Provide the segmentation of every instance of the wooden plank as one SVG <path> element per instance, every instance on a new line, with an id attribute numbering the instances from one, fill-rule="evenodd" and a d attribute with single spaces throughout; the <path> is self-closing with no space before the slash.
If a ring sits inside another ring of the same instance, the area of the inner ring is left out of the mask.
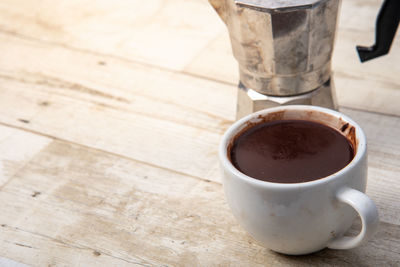
<path id="1" fill-rule="evenodd" d="M 28 232 L 21 229 L 5 225 L 1 227 L 0 236 L 0 246 L 1 248 L 0 255 L 5 255 L 26 263 L 32 266 L 105 266 L 143 266 L 143 265 L 108 255 L 104 252 L 100 252 L 91 248 L 82 246 L 72 245 L 56 239 L 37 233 Z M 0 258 L 0 266 L 8 267 L 10 265 L 1 265 L 1 256 Z M 15 265 L 15 267 L 29 266 L 22 264 L 20 265 Z"/>
<path id="2" fill-rule="evenodd" d="M 19 170 L 47 145 L 51 142 L 51 138 L 31 134 L 31 133 L 0 125 L 0 188 L 6 184 Z"/>
<path id="3" fill-rule="evenodd" d="M 0 27 L 1 31 L 14 32 L 41 40 L 120 57 L 176 70 L 180 70 L 212 40 L 223 30 L 218 17 L 214 15 L 211 7 L 207 1 L 191 0 L 147 1 L 133 0 L 129 1 L 117 0 L 111 2 L 106 0 L 95 1 L 89 0 L 60 0 L 55 5 L 52 1 L 42 0 L 33 2 L 28 0 L 5 0 L 0 2 Z"/>
<path id="4" fill-rule="evenodd" d="M 42 85 L 34 87 L 30 84 L 21 84 L 13 83 L 13 86 L 5 89 L 0 100 L 1 110 L 0 121 L 7 124 L 17 126 L 47 135 L 107 151 L 180 172 L 199 177 L 207 177 L 210 166 L 214 164 L 217 153 L 216 149 L 221 134 L 203 129 L 171 121 L 135 113 L 129 110 L 121 110 L 112 106 L 99 104 L 95 102 L 79 101 L 76 98 L 54 94 L 48 99 L 50 87 L 41 92 Z M 27 109 L 21 108 L 16 111 L 12 108 L 6 108 L 6 103 L 16 103 L 18 100 L 21 105 L 26 105 Z M 46 100 L 50 105 L 43 107 L 38 104 Z M 25 93 L 25 102 L 17 96 Z M 38 111 L 33 113 L 28 112 L 36 107 Z M 20 117 L 30 123 L 19 122 Z"/>
<path id="5" fill-rule="evenodd" d="M 29 265 L 24 264 L 13 261 L 6 258 L 0 257 L 0 266 L 7 267 L 29 267 Z"/>
<path id="6" fill-rule="evenodd" d="M 143 65 L 122 59 L 93 54 L 69 49 L 64 47 L 22 38 L 12 35 L 0 33 L 0 49 L 4 52 L 0 64 L 0 73 L 3 80 L 13 80 L 51 87 L 62 87 L 76 93 L 80 98 L 87 99 L 91 97 L 98 101 L 105 100 L 112 100 L 117 104 L 133 107 L 138 106 L 136 110 L 145 110 L 151 102 L 143 102 L 145 97 L 154 102 L 153 104 L 162 114 L 167 105 L 203 113 L 220 123 L 220 119 L 233 120 L 235 115 L 235 101 L 230 101 L 236 97 L 236 89 L 229 85 L 224 85 L 190 76 Z M 194 123 L 186 119 L 183 124 L 201 124 L 199 119 Z M 186 114 L 189 119 L 194 114 Z M 183 111 L 176 111 L 179 116 Z"/>
<path id="7" fill-rule="evenodd" d="M 342 31 L 338 37 L 333 64 L 336 89 L 339 103 L 342 106 L 351 107 L 371 111 L 395 115 L 400 115 L 400 106 L 397 104 L 400 100 L 400 78 L 398 74 L 400 71 L 400 65 L 396 63 L 400 61 L 400 35 L 396 38 L 389 55 L 364 63 L 360 63 L 354 48 L 355 44 L 370 44 L 374 42 L 367 39 L 364 33 L 348 31 Z"/>
<path id="8" fill-rule="evenodd" d="M 226 28 L 218 37 L 211 41 L 205 49 L 194 58 L 195 59 L 185 67 L 184 72 L 189 74 L 196 75 L 206 78 L 234 85 L 237 85 L 239 78 L 239 70 L 238 63 L 232 54 L 232 50 L 228 31 Z"/>
<path id="9" fill-rule="evenodd" d="M 23 262 L 36 263 L 41 266 L 49 264 L 73 266 L 84 264 L 90 266 L 108 262 L 115 266 L 121 262 L 117 259 L 144 265 L 180 265 L 191 266 L 196 265 L 209 266 L 213 265 L 246 266 L 289 266 L 330 265 L 351 266 L 355 265 L 368 266 L 395 266 L 400 263 L 398 251 L 400 232 L 400 226 L 381 222 L 378 234 L 370 241 L 359 248 L 349 251 L 324 250 L 318 253 L 303 257 L 289 257 L 274 253 L 260 246 L 237 225 L 225 202 L 220 184 L 204 181 L 76 145 L 55 141 L 43 150 L 8 184 L 0 192 L 0 225 L 0 256 L 7 252 L 7 257 Z M 116 260 L 104 259 L 103 254 Z"/>
<path id="10" fill-rule="evenodd" d="M 81 143 L 77 135 L 91 141 L 84 144 L 108 151 L 197 176 L 206 177 L 211 165 L 215 165 L 216 147 L 222 132 L 233 120 L 235 111 L 235 93 L 232 86 L 226 86 L 213 82 L 184 75 L 146 67 L 116 59 L 107 61 L 107 66 L 97 64 L 102 57 L 44 44 L 37 44 L 2 35 L 8 41 L 6 46 L 10 47 L 0 68 L 0 76 L 2 92 L 0 121 L 7 124 L 22 127 L 59 138 Z M 202 156 L 200 161 L 194 162 L 190 159 L 197 156 L 198 151 Z M 52 120 L 43 123 L 42 116 Z M 82 71 L 91 68 L 90 72 Z M 121 79 L 116 79 L 113 73 Z M 7 42 L 0 42 L 1 46 Z M 14 103 L 20 103 L 17 107 Z"/>

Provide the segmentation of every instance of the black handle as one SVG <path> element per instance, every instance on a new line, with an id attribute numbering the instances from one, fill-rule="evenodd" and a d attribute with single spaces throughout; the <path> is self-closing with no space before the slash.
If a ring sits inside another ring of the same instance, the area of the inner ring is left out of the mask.
<path id="1" fill-rule="evenodd" d="M 376 30 L 375 43 L 372 47 L 356 46 L 358 53 L 361 63 L 386 54 L 389 52 L 391 45 L 396 33 L 399 24 L 400 16 L 400 0 L 385 0 L 381 8 L 376 21 Z"/>

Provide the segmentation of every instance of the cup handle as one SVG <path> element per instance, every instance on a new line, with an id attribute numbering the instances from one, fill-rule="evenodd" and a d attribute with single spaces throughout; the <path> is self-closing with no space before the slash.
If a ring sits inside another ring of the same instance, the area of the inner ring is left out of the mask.
<path id="1" fill-rule="evenodd" d="M 376 232 L 378 225 L 379 221 L 379 217 L 377 208 L 375 204 L 368 196 L 361 192 L 352 188 L 344 187 L 339 190 L 336 195 L 338 200 L 347 204 L 354 208 L 358 213 L 361 219 L 362 223 L 362 227 L 361 231 L 357 236 L 353 237 L 348 237 L 344 236 L 336 238 L 329 243 L 327 247 L 333 249 L 349 249 L 354 248 L 358 246 L 363 242 L 367 240 Z"/>

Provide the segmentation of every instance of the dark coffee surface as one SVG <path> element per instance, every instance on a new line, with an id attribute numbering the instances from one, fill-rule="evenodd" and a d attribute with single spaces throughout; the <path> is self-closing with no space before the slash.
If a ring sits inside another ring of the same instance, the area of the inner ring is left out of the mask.
<path id="1" fill-rule="evenodd" d="M 325 177 L 338 171 L 344 167 L 353 159 L 354 153 L 353 149 L 349 141 L 341 133 L 334 129 L 324 125 L 310 121 L 294 120 L 277 120 L 279 121 L 266 122 L 258 124 L 236 137 L 230 152 L 231 161 L 236 168 L 247 175 L 260 180 L 279 183 L 297 183 L 310 181 Z"/>

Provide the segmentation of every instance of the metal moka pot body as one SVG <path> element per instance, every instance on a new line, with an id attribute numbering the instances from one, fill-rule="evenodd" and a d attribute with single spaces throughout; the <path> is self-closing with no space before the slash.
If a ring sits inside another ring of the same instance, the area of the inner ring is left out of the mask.
<path id="1" fill-rule="evenodd" d="M 237 119 L 261 109 L 282 105 L 297 104 L 305 104 L 314 105 L 337 109 L 336 97 L 331 72 L 331 59 L 333 50 L 340 0 L 273 0 L 267 1 L 255 0 L 245 1 L 223 0 L 208 0 L 225 23 L 229 31 L 233 53 L 239 64 L 240 81 L 238 90 Z"/>

